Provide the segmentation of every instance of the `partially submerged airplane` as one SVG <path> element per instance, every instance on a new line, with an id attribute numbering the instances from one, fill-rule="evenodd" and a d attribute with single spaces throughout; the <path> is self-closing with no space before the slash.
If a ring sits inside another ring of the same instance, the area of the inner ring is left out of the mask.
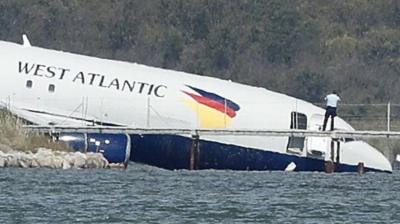
<path id="1" fill-rule="evenodd" d="M 323 120 L 324 110 L 307 102 L 262 88 L 253 87 L 215 78 L 207 77 L 131 63 L 102 59 L 40 48 L 31 46 L 28 40 L 25 36 L 23 45 L 0 41 L 0 96 L 1 104 L 17 116 L 36 125 L 107 126 L 142 128 L 239 129 L 293 129 L 320 130 Z M 191 135 L 151 134 L 61 133 L 59 139 L 68 143 L 78 150 L 103 152 L 111 162 L 124 161 L 128 160 L 169 169 L 190 169 L 274 170 L 317 171 L 325 171 L 325 163 L 334 157 L 330 137 L 296 137 L 234 136 L 206 135 L 194 140 Z M 392 172 L 391 163 L 375 148 L 365 142 L 354 139 L 339 139 L 340 148 L 334 158 L 340 158 L 340 164 L 336 168 L 335 172 L 350 172 L 357 171 L 357 165 L 362 161 L 366 171 Z M 335 128 L 341 130 L 354 130 L 351 126 L 340 118 L 336 118 Z M 194 159 L 191 149 L 196 144 L 197 153 Z"/>

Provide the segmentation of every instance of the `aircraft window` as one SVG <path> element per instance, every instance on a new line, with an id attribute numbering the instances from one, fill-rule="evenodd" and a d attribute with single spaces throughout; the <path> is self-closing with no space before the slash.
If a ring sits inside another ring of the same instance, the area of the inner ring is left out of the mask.
<path id="1" fill-rule="evenodd" d="M 48 88 L 49 93 L 50 92 L 54 92 L 55 90 L 55 86 L 52 84 L 50 84 Z"/>
<path id="2" fill-rule="evenodd" d="M 301 129 L 305 130 L 307 127 L 307 117 L 305 114 L 294 112 L 291 113 L 291 118 L 290 129 Z M 289 152 L 296 153 L 300 153 L 303 151 L 305 138 L 303 137 L 289 137 L 287 147 L 287 151 Z"/>
<path id="3" fill-rule="evenodd" d="M 33 84 L 31 80 L 28 80 L 26 83 L 26 87 L 28 88 L 32 88 Z"/>
<path id="4" fill-rule="evenodd" d="M 294 112 L 292 112 L 291 115 L 291 120 L 290 129 L 307 129 L 307 116 L 305 114 Z"/>

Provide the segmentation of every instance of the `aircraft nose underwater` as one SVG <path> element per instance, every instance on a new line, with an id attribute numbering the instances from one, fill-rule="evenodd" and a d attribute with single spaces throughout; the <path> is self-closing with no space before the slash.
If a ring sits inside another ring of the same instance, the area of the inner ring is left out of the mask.
<path id="1" fill-rule="evenodd" d="M 344 163 L 356 165 L 360 162 L 363 162 L 367 170 L 372 171 L 377 171 L 392 172 L 392 167 L 389 161 L 378 149 L 363 141 L 354 141 L 350 142 L 346 142 L 342 147 L 342 158 L 343 158 L 342 162 Z"/>

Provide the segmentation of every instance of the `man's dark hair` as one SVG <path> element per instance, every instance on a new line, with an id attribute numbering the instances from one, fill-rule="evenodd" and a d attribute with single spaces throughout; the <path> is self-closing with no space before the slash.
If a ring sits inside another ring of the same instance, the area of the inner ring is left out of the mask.
<path id="1" fill-rule="evenodd" d="M 332 93 L 337 95 L 337 91 L 333 90 Z"/>

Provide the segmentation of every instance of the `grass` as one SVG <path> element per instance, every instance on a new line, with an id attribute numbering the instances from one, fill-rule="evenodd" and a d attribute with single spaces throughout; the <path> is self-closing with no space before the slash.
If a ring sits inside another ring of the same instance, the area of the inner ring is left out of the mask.
<path id="1" fill-rule="evenodd" d="M 58 142 L 54 142 L 49 136 L 41 135 L 40 134 L 28 131 L 22 127 L 23 123 L 22 121 L 18 119 L 9 112 L 5 110 L 0 110 L 0 145 L 4 146 L 2 148 L 9 147 L 14 150 L 19 151 L 23 151 L 27 152 L 30 151 L 34 152 L 38 148 L 42 147 L 58 151 L 72 151 L 69 147 L 64 144 Z"/>

